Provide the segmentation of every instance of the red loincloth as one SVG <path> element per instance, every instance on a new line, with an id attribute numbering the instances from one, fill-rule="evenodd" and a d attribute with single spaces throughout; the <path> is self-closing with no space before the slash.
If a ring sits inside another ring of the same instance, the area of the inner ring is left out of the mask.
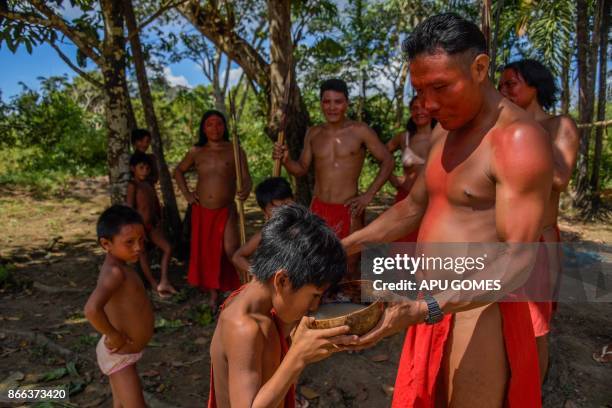
<path id="1" fill-rule="evenodd" d="M 437 380 L 441 365 L 446 341 L 452 326 L 452 315 L 445 315 L 442 321 L 433 325 L 419 324 L 408 328 L 398 369 L 392 406 L 396 408 L 432 408 L 437 405 L 435 400 Z M 540 378 L 535 340 L 529 317 L 529 309 L 525 302 L 504 302 L 498 303 L 502 319 L 502 327 L 510 375 L 504 408 L 541 408 Z"/>
<path id="2" fill-rule="evenodd" d="M 418 237 L 419 232 L 419 228 L 417 228 L 417 229 L 403 237 L 395 241 L 396 242 L 416 242 Z M 396 195 L 395 197 L 394 204 L 396 204 L 404 199 L 408 196 L 409 192 L 408 192 L 404 190 L 398 190 Z"/>
<path id="3" fill-rule="evenodd" d="M 538 301 L 536 302 L 528 302 L 534 333 L 536 337 L 544 336 L 550 332 L 550 325 L 553 315 L 557 308 L 557 302 L 549 301 Z M 548 256 L 548 252 L 544 244 L 538 252 L 538 258 L 534 269 L 541 272 L 544 276 L 534 277 L 529 281 L 534 282 L 539 280 L 540 284 L 544 285 L 544 297 L 552 297 L 554 294 L 552 287 L 552 282 L 550 282 L 551 274 Z M 557 225 L 554 226 L 557 237 L 557 242 L 561 242 L 560 231 Z M 558 287 L 560 274 L 556 274 L 555 278 L 556 280 L 555 287 Z M 546 242 L 542 236 L 539 241 L 542 243 Z"/>
<path id="4" fill-rule="evenodd" d="M 343 204 L 328 203 L 321 201 L 316 197 L 313 197 L 310 207 L 310 210 L 322 218 L 332 230 L 334 230 L 337 236 L 341 239 L 349 235 L 350 234 L 351 218 L 350 209 Z"/>
<path id="5" fill-rule="evenodd" d="M 271 315 L 279 334 L 281 350 L 280 362 L 287 353 L 289 346 L 283 333 L 282 326 L 282 322 L 278 319 L 274 310 L 271 310 Z M 211 359 L 210 382 L 210 388 L 209 393 L 208 408 L 217 408 L 214 385 L 214 379 L 212 361 Z M 291 385 L 285 397 L 284 408 L 295 408 L 296 395 L 295 390 L 295 385 Z M 230 294 L 221 306 L 219 311 L 223 311 L 225 304 L 243 290 L 246 285 L 245 284 Z"/>
<path id="6" fill-rule="evenodd" d="M 194 203 L 192 207 L 191 224 L 192 228 L 191 235 L 191 246 L 188 277 L 189 284 L 202 289 L 215 289 L 223 291 L 234 290 L 240 286 L 240 281 L 236 271 L 224 252 L 224 232 L 229 213 L 229 208 L 209 209 Z"/>

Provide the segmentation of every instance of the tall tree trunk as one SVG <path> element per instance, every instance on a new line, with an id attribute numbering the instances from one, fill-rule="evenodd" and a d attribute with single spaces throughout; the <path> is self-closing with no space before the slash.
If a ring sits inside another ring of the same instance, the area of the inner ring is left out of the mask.
<path id="1" fill-rule="evenodd" d="M 216 47 L 216 53 L 214 61 L 212 65 L 212 77 L 213 92 L 215 103 L 215 109 L 221 112 L 227 116 L 225 105 L 225 90 L 221 83 L 221 68 L 222 52 Z M 225 77 L 222 81 L 227 84 L 229 73 L 229 66 L 231 65 L 231 61 L 227 61 L 228 66 L 225 72 Z"/>
<path id="2" fill-rule="evenodd" d="M 269 33 L 270 49 L 270 88 L 269 133 L 278 134 L 279 127 L 282 114 L 282 105 L 285 92 L 286 77 L 291 71 L 291 87 L 289 103 L 286 109 L 286 114 L 289 119 L 285 133 L 288 146 L 292 157 L 297 158 L 303 149 L 303 141 L 309 121 L 309 115 L 302 98 L 297 84 L 293 59 L 293 46 L 291 32 L 291 0 L 268 0 Z M 311 198 L 312 170 L 309 175 L 298 179 L 296 197 L 301 203 L 308 204 Z"/>
<path id="3" fill-rule="evenodd" d="M 483 0 L 481 8 L 481 30 L 484 34 L 487 46 L 488 54 L 491 55 L 492 44 L 491 43 L 491 0 Z"/>
<path id="4" fill-rule="evenodd" d="M 123 31 L 123 16 L 120 0 L 101 0 L 100 4 L 104 23 L 105 33 L 103 48 L 104 64 L 100 67 L 103 75 L 105 99 L 105 115 L 108 134 L 107 157 L 109 172 L 111 203 L 124 203 L 128 182 L 130 177 L 129 164 L 129 123 L 131 119 L 129 114 L 130 106 L 129 95 L 127 91 L 125 39 Z"/>
<path id="5" fill-rule="evenodd" d="M 404 95 L 409 69 L 409 64 L 404 60 L 402 67 L 399 78 L 398 86 L 395 90 L 396 107 L 395 118 L 395 126 L 399 128 L 399 127 L 403 127 L 404 103 Z"/>
<path id="6" fill-rule="evenodd" d="M 493 36 L 492 43 L 490 47 L 490 69 L 489 73 L 492 80 L 495 81 L 495 76 L 497 68 L 496 62 L 500 27 L 500 19 L 504 4 L 504 0 L 498 0 L 496 6 L 494 21 L 495 26 Z"/>
<path id="7" fill-rule="evenodd" d="M 171 176 L 165 159 L 163 145 L 147 76 L 144 56 L 142 50 L 138 28 L 132 4 L 132 0 L 123 0 L 124 11 L 130 42 L 138 84 L 146 122 L 152 136 L 152 145 L 153 151 L 157 159 L 158 171 L 160 178 L 160 185 L 167 218 L 167 226 L 169 230 L 171 242 L 179 243 L 182 235 L 181 222 L 178 209 Z"/>
<path id="8" fill-rule="evenodd" d="M 578 49 L 579 108 L 579 121 L 584 124 L 591 123 L 593 118 L 594 104 L 594 78 L 597 59 L 597 48 L 599 41 L 600 14 L 604 0 L 598 0 L 591 41 L 589 41 L 588 6 L 587 0 L 577 0 L 577 34 L 576 38 Z M 589 196 L 589 147 L 591 127 L 583 127 L 581 131 L 581 140 L 577 165 L 576 193 L 573 204 L 583 215 L 588 212 L 590 203 Z"/>
<path id="9" fill-rule="evenodd" d="M 566 53 L 562 66 L 561 83 L 562 87 L 561 100 L 561 113 L 567 115 L 569 112 L 571 96 L 570 83 L 569 85 L 570 79 L 571 62 L 573 51 L 569 44 L 567 44 Z"/>
<path id="10" fill-rule="evenodd" d="M 609 27 L 609 21 L 610 3 L 605 0 L 602 5 L 602 19 L 600 27 L 599 72 L 598 97 L 597 116 L 597 121 L 604 121 L 606 112 L 606 94 L 607 54 Z M 601 200 L 599 188 L 600 180 L 600 169 L 603 145 L 603 137 L 604 127 L 597 127 L 595 131 L 595 140 L 594 153 L 591 178 L 590 182 L 591 204 L 591 210 L 594 215 L 599 211 L 601 204 Z"/>

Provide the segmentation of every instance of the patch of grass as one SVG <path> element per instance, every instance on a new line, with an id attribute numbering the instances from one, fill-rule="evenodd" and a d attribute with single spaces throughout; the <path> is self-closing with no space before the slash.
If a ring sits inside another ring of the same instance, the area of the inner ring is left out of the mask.
<path id="1" fill-rule="evenodd" d="M 182 320 L 178 319 L 174 320 L 168 320 L 162 317 L 158 317 L 155 321 L 155 329 L 159 331 L 173 332 L 184 326 L 186 324 Z"/>
<path id="2" fill-rule="evenodd" d="M 211 309 L 208 305 L 200 304 L 190 309 L 187 315 L 189 319 L 196 324 L 200 326 L 207 326 L 214 323 L 214 317 Z"/>

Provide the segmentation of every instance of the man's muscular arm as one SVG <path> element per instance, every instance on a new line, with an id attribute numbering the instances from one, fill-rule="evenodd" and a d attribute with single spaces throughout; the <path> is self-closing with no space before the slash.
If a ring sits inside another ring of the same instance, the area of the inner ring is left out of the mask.
<path id="1" fill-rule="evenodd" d="M 380 163 L 379 171 L 376 177 L 365 193 L 349 200 L 344 204 L 350 206 L 352 214 L 356 216 L 360 215 L 371 201 L 392 173 L 394 165 L 392 156 L 378 138 L 375 132 L 365 125 L 357 125 L 360 127 L 359 131 L 362 136 L 362 139 L 367 148 L 371 153 Z"/>
<path id="2" fill-rule="evenodd" d="M 288 148 L 286 144 L 274 143 L 273 160 L 280 159 L 282 163 L 290 174 L 299 177 L 306 175 L 312 161 L 312 149 L 311 144 L 312 134 L 315 128 L 309 128 L 305 136 L 303 149 L 299 159 L 295 161 L 290 158 Z"/>
<path id="3" fill-rule="evenodd" d="M 195 163 L 194 157 L 195 155 L 195 147 L 192 147 L 178 165 L 174 171 L 174 177 L 180 190 L 189 204 L 199 203 L 199 199 L 197 195 L 189 190 L 184 175 Z"/>
<path id="4" fill-rule="evenodd" d="M 554 191 L 560 192 L 565 191 L 569 183 L 574 168 L 576 164 L 577 157 L 580 141 L 578 130 L 574 121 L 570 117 L 563 116 L 559 118 L 560 123 L 556 133 L 553 137 L 553 155 L 554 165 L 553 182 L 552 187 Z"/>
<path id="5" fill-rule="evenodd" d="M 426 209 L 428 200 L 425 183 L 424 172 L 422 172 L 417 179 L 407 198 L 399 202 L 386 211 L 366 227 L 355 232 L 342 240 L 342 243 L 349 255 L 359 252 L 363 249 L 363 245 L 367 243 L 380 242 L 391 242 L 413 231 L 418 227 Z"/>

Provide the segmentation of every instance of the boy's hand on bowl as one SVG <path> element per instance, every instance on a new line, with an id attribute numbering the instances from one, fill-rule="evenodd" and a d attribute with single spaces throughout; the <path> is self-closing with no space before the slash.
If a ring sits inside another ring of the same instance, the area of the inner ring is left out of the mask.
<path id="1" fill-rule="evenodd" d="M 319 361 L 328 357 L 335 352 L 344 350 L 346 345 L 352 344 L 356 344 L 358 337 L 353 335 L 347 335 L 350 329 L 349 326 L 343 326 L 327 329 L 312 329 L 310 326 L 314 318 L 305 316 L 301 320 L 296 330 L 290 352 L 293 351 L 295 355 L 300 357 L 302 361 L 305 365 Z"/>

